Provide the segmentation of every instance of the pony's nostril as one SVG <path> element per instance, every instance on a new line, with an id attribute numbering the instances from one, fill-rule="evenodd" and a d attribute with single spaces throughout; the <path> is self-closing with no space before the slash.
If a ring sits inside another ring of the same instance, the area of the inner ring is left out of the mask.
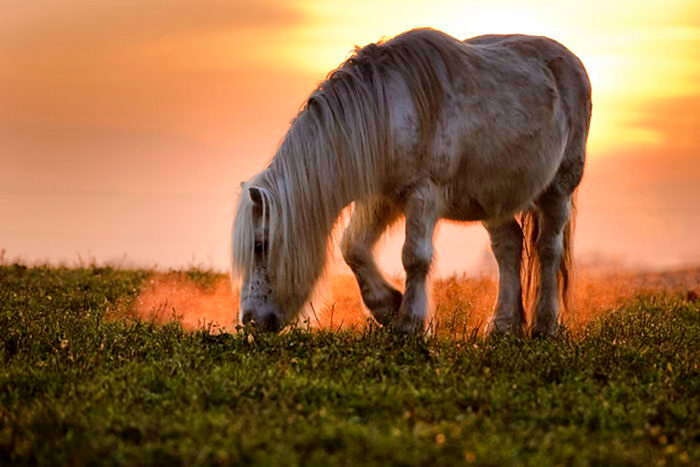
<path id="1" fill-rule="evenodd" d="M 263 329 L 267 331 L 271 331 L 275 332 L 279 330 L 280 326 L 280 323 L 277 317 L 274 313 L 271 313 L 262 318 L 262 322 L 261 325 Z"/>
<path id="2" fill-rule="evenodd" d="M 242 322 L 244 326 L 250 323 L 254 318 L 254 312 L 250 310 L 243 312 L 242 318 Z"/>

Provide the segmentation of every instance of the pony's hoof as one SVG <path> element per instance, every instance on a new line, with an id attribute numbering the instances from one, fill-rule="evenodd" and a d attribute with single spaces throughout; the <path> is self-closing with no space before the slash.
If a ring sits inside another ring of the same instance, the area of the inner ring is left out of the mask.
<path id="1" fill-rule="evenodd" d="M 524 335 L 524 326 L 522 322 L 513 320 L 497 320 L 491 319 L 487 326 L 486 333 L 488 336 L 501 335 L 511 335 L 521 337 Z"/>
<path id="2" fill-rule="evenodd" d="M 547 323 L 535 322 L 531 330 L 531 336 L 534 338 L 553 338 L 558 336 L 562 334 L 564 330 L 562 325 L 555 321 Z"/>
<path id="3" fill-rule="evenodd" d="M 404 310 L 399 310 L 396 314 L 392 315 L 388 321 L 384 326 L 393 332 L 405 335 L 423 335 L 425 332 L 425 326 L 424 319 L 415 314 L 409 313 Z"/>
<path id="4" fill-rule="evenodd" d="M 419 336 L 425 334 L 425 328 L 423 320 L 413 317 L 402 315 L 398 315 L 389 323 L 388 328 L 393 331 L 405 335 L 412 335 Z"/>
<path id="5" fill-rule="evenodd" d="M 403 298 L 403 294 L 397 290 L 391 289 L 390 294 L 387 298 L 369 308 L 374 319 L 380 324 L 385 327 L 391 326 L 391 324 L 395 321 L 400 309 Z"/>

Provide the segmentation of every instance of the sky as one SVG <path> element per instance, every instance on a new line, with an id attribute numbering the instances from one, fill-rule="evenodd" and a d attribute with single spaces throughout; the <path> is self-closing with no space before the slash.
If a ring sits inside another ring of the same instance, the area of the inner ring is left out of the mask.
<path id="1" fill-rule="evenodd" d="M 0 245 L 6 260 L 76 264 L 93 260 L 131 266 L 179 267 L 197 265 L 226 270 L 234 202 L 241 182 L 265 167 L 304 99 L 354 48 L 416 27 L 429 26 L 461 38 L 487 33 L 520 33 L 546 35 L 566 44 L 586 64 L 593 86 L 593 118 L 585 177 L 580 190 L 575 252 L 580 262 L 621 264 L 648 269 L 676 268 L 700 263 L 700 66 L 700 2 L 691 0 L 549 1 L 338 1 L 202 0 L 101 0 L 0 0 L 0 203 Z M 443 224 L 436 237 L 438 274 L 473 273 L 490 266 L 486 234 L 480 226 Z M 394 275 L 400 271 L 401 228 L 396 228 L 379 251 L 382 266 Z"/>

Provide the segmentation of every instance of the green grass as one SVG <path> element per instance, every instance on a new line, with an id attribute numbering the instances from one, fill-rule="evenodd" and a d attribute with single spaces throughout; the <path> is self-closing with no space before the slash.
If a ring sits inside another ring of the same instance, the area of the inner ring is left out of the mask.
<path id="1" fill-rule="evenodd" d="M 144 271 L 120 271 L 107 268 L 61 269 L 0 265 L 0 464 L 128 464 L 387 465 L 447 465 L 472 462 L 483 465 L 635 465 L 700 463 L 700 311 L 697 304 L 665 296 L 644 296 L 590 326 L 583 336 L 556 340 L 478 339 L 467 341 L 406 339 L 373 328 L 362 332 L 310 332 L 298 329 L 277 336 L 188 333 L 174 325 L 161 327 L 134 320 L 114 320 L 115 310 L 129 306 L 146 276 Z M 192 271 L 184 273 L 206 287 L 208 275 Z"/>

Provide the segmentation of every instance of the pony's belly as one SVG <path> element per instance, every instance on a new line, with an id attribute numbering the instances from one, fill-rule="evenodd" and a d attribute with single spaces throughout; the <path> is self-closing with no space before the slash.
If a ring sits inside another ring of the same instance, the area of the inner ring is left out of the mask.
<path id="1" fill-rule="evenodd" d="M 454 221 L 480 221 L 489 218 L 488 214 L 478 200 L 471 198 L 465 198 L 458 200 L 449 200 L 445 204 L 445 208 L 442 214 L 442 217 Z"/>
<path id="2" fill-rule="evenodd" d="M 456 196 L 444 198 L 442 213 L 441 217 L 451 220 L 458 221 L 481 221 L 502 218 L 507 218 L 525 210 L 529 209 L 534 192 L 529 190 L 501 194 L 494 196 Z"/>

